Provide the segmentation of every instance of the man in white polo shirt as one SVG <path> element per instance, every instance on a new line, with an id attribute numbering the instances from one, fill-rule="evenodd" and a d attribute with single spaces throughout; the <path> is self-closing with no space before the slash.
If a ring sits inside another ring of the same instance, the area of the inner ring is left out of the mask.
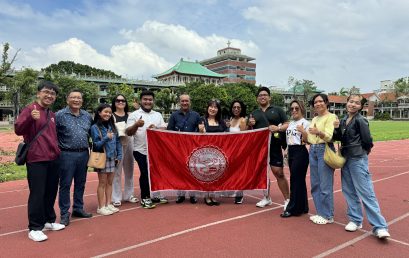
<path id="1" fill-rule="evenodd" d="M 152 110 L 154 105 L 154 92 L 147 90 L 142 92 L 140 96 L 141 108 L 130 114 L 127 121 L 127 126 L 126 133 L 130 136 L 134 136 L 133 153 L 135 160 L 137 161 L 140 172 L 140 176 L 139 180 L 141 191 L 141 206 L 148 209 L 155 208 L 155 204 L 153 202 L 167 203 L 168 201 L 162 197 L 151 199 L 150 192 L 147 158 L 146 133 L 146 128 L 165 128 L 165 124 L 162 115 L 158 112 Z"/>

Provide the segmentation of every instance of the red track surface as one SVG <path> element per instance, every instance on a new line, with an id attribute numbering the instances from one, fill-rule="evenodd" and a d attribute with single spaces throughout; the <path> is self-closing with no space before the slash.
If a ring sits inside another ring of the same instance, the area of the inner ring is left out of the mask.
<path id="1" fill-rule="evenodd" d="M 152 210 L 144 210 L 138 205 L 125 203 L 118 214 L 103 217 L 95 214 L 97 203 L 95 194 L 97 183 L 96 173 L 89 173 L 85 201 L 87 211 L 92 211 L 95 216 L 91 219 L 73 219 L 71 224 L 64 230 L 59 232 L 46 232 L 50 239 L 41 243 L 35 243 L 27 238 L 27 204 L 28 193 L 26 180 L 0 184 L 0 257 L 86 257 L 110 254 L 125 257 L 288 257 L 325 257 L 409 257 L 409 193 L 408 189 L 409 175 L 409 140 L 376 143 L 373 152 L 370 156 L 370 169 L 373 174 L 375 189 L 383 214 L 390 225 L 391 239 L 382 242 L 370 234 L 371 228 L 365 219 L 363 230 L 352 233 L 344 231 L 344 227 L 348 220 L 345 214 L 346 206 L 340 188 L 340 171 L 336 171 L 334 190 L 335 208 L 335 223 L 330 225 L 316 225 L 309 221 L 308 215 L 284 219 L 280 218 L 282 198 L 275 183 L 272 184 L 271 197 L 277 203 L 264 209 L 256 208 L 255 204 L 262 195 L 253 196 L 247 195 L 242 205 L 234 205 L 233 200 L 228 198 L 222 199 L 222 205 L 218 207 L 207 207 L 202 200 L 196 206 L 189 203 L 176 204 L 172 198 L 170 204 L 162 205 Z M 313 203 L 310 199 L 310 213 L 315 214 Z M 60 212 L 56 203 L 56 212 Z M 138 184 L 135 192 L 139 192 Z"/>

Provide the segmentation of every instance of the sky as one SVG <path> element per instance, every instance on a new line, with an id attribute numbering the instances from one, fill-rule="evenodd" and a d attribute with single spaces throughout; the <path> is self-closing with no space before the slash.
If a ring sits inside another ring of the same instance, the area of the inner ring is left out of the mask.
<path id="1" fill-rule="evenodd" d="M 231 41 L 231 47 L 241 48 L 243 54 L 256 58 L 256 84 L 287 88 L 290 75 L 299 80 L 305 79 L 314 81 L 317 87 L 328 92 L 337 92 L 342 88 L 359 87 L 363 93 L 379 89 L 381 80 L 395 80 L 409 75 L 409 1 L 405 0 L 313 0 L 231 0 L 203 0 L 199 1 L 191 0 L 111 0 L 66 1 L 52 0 L 23 1 L 19 0 L 0 0 L 0 43 L 9 42 L 12 48 L 11 54 L 20 49 L 14 66 L 18 69 L 24 67 L 39 69 L 60 61 L 68 60 L 112 71 L 125 77 L 151 80 L 153 75 L 167 70 L 181 59 L 193 61 L 215 57 L 218 49 L 227 47 L 227 42 Z"/>

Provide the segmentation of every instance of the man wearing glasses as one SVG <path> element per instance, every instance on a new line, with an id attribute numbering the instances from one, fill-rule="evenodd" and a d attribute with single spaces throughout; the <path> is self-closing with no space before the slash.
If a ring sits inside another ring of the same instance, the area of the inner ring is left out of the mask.
<path id="1" fill-rule="evenodd" d="M 289 189 L 288 182 L 283 171 L 283 163 L 282 144 L 280 140 L 280 134 L 286 131 L 289 123 L 285 112 L 279 107 L 270 105 L 271 98 L 270 95 L 270 90 L 266 87 L 260 87 L 257 96 L 257 101 L 260 108 L 252 112 L 249 119 L 249 128 L 257 129 L 268 127 L 272 134 L 270 142 L 270 159 L 269 163 L 272 171 L 277 180 L 278 186 L 284 197 L 284 211 L 289 202 Z M 268 189 L 263 199 L 256 204 L 257 207 L 264 207 L 273 204 L 269 195 L 270 187 L 270 180 L 268 183 Z"/>
<path id="2" fill-rule="evenodd" d="M 49 108 L 55 102 L 58 91 L 58 87 L 51 82 L 47 81 L 43 81 L 38 84 L 37 100 L 24 108 L 15 123 L 15 133 L 18 135 L 23 135 L 25 142 L 30 144 L 27 156 L 26 166 L 27 168 L 27 178 L 29 187 L 28 212 L 29 230 L 28 237 L 34 241 L 38 242 L 46 240 L 48 237 L 41 231 L 44 229 L 57 231 L 65 228 L 65 226 L 57 223 L 55 223 L 56 217 L 54 206 L 58 188 L 58 159 L 60 152 L 57 142 L 55 115 Z"/>
<path id="3" fill-rule="evenodd" d="M 89 156 L 89 135 L 92 119 L 91 115 L 81 108 L 83 103 L 83 96 L 81 91 L 74 89 L 69 92 L 66 99 L 68 106 L 56 113 L 56 120 L 58 143 L 61 151 L 60 160 L 60 167 L 59 171 L 60 177 L 59 202 L 61 217 L 61 224 L 68 225 L 70 221 L 70 189 L 73 179 L 74 181 L 73 206 L 72 213 L 72 217 L 89 218 L 93 215 L 84 211 L 84 205 L 83 198 L 87 174 L 87 164 Z"/>
<path id="4" fill-rule="evenodd" d="M 187 94 L 181 94 L 179 100 L 180 110 L 173 112 L 170 118 L 168 123 L 167 130 L 179 131 L 186 132 L 198 132 L 198 127 L 200 120 L 200 115 L 196 112 L 190 109 L 191 105 L 190 96 Z M 185 192 L 179 190 L 177 200 L 176 198 L 176 203 L 183 203 L 185 200 Z M 192 191 L 190 194 L 190 202 L 193 204 L 197 203 L 197 199 Z"/>

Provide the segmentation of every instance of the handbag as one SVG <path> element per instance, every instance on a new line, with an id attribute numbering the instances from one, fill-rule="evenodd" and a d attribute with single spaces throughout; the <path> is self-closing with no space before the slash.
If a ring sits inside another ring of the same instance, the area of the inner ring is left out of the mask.
<path id="1" fill-rule="evenodd" d="M 91 151 L 87 165 L 89 167 L 90 167 L 98 169 L 104 169 L 106 166 L 106 157 L 105 148 L 103 148 L 103 152 L 100 152 L 96 151 L 94 145 Z M 102 140 L 102 134 L 98 127 L 98 129 Z"/>
<path id="2" fill-rule="evenodd" d="M 334 169 L 342 168 L 344 165 L 346 161 L 346 159 L 341 155 L 338 143 L 338 151 L 333 151 L 328 144 L 329 143 L 326 143 L 324 155 L 324 160 L 327 165 Z"/>
<path id="3" fill-rule="evenodd" d="M 28 151 L 31 146 L 32 143 L 37 140 L 37 139 L 42 133 L 45 130 L 49 123 L 50 119 L 49 114 L 49 110 L 47 110 L 47 122 L 35 136 L 31 142 L 29 143 L 22 142 L 20 143 L 19 144 L 16 151 L 15 163 L 20 166 L 20 165 L 24 165 L 26 162 Z"/>

